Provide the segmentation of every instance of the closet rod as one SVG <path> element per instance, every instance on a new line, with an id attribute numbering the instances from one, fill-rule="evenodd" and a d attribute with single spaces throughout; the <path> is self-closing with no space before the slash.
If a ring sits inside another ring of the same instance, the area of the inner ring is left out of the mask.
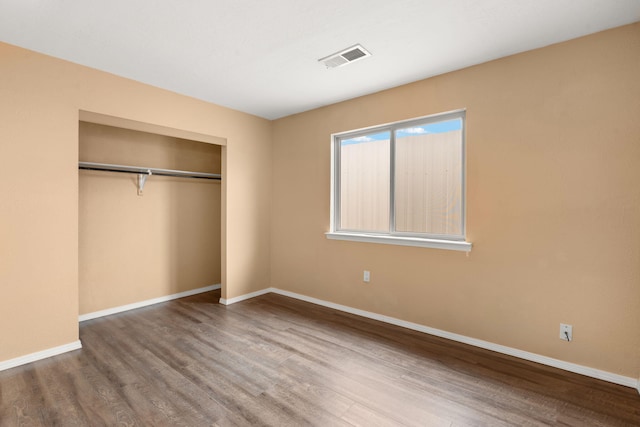
<path id="1" fill-rule="evenodd" d="M 221 180 L 221 175 L 217 174 L 197 172 L 178 170 L 165 169 L 130 166 L 89 162 L 79 162 L 79 169 L 88 170 L 93 170 L 126 173 L 131 173 L 149 175 L 167 176 L 193 178 Z"/>

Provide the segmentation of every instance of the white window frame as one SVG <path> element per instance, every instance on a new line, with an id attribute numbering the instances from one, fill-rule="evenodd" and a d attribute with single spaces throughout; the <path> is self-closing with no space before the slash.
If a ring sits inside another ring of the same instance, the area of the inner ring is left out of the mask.
<path id="1" fill-rule="evenodd" d="M 466 240 L 466 111 L 463 109 L 432 115 L 345 132 L 331 134 L 331 189 L 330 212 L 330 231 L 325 234 L 328 239 L 410 246 L 444 249 L 470 252 L 472 244 Z M 395 232 L 395 225 L 395 131 L 409 127 L 422 126 L 452 119 L 462 119 L 462 175 L 461 179 L 462 227 L 462 236 L 444 236 L 419 233 Z M 342 140 L 379 132 L 390 132 L 390 149 L 391 153 L 390 162 L 390 232 L 372 232 L 343 230 L 339 229 L 340 201 L 340 145 Z"/>

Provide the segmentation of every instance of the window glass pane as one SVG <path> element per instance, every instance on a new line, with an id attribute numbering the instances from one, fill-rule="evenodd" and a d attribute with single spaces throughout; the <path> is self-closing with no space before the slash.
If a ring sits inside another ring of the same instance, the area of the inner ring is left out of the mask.
<path id="1" fill-rule="evenodd" d="M 340 140 L 340 229 L 347 230 L 389 232 L 390 162 L 390 132 L 382 132 L 349 139 Z"/>
<path id="2" fill-rule="evenodd" d="M 395 173 L 395 211 L 396 231 L 411 233 L 426 233 L 434 235 L 463 236 L 462 185 L 462 118 L 396 130 Z"/>

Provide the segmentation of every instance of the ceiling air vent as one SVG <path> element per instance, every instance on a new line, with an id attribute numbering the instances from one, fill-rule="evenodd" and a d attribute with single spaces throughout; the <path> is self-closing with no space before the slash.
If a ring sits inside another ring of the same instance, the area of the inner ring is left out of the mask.
<path id="1" fill-rule="evenodd" d="M 334 68 L 342 66 L 366 57 L 371 56 L 369 52 L 360 45 L 353 46 L 318 60 L 321 62 L 328 68 Z"/>

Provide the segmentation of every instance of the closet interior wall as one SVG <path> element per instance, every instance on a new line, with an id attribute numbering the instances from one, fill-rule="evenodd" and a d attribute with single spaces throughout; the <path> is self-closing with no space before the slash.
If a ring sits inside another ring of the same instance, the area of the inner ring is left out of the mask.
<path id="1" fill-rule="evenodd" d="M 137 174 L 79 170 L 79 315 L 86 314 L 221 283 L 221 183 L 216 180 L 154 176 L 148 178 L 141 196 L 137 194 Z M 79 123 L 79 161 L 182 170 L 221 174 L 221 147 L 217 145 L 84 122 Z"/>

